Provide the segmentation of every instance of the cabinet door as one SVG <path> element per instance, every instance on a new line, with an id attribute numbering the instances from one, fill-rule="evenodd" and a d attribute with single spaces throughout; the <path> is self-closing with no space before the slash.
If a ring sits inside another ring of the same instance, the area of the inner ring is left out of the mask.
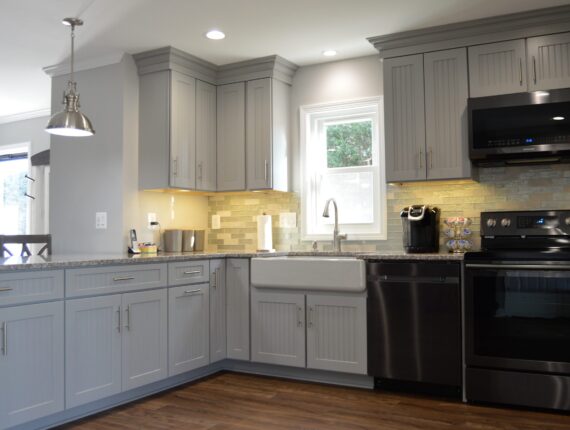
<path id="1" fill-rule="evenodd" d="M 465 48 L 461 48 L 424 54 L 425 84 L 426 138 L 427 160 L 427 179 L 446 179 L 467 178 L 471 176 L 471 165 L 468 155 L 468 123 L 467 108 L 468 92 L 467 57 Z"/>
<path id="2" fill-rule="evenodd" d="M 527 40 L 528 57 L 529 63 L 528 68 L 530 76 L 530 83 L 529 87 L 530 91 L 564 88 L 570 87 L 570 33 L 563 33 L 539 37 L 534 37 Z"/>
<path id="3" fill-rule="evenodd" d="M 354 297 L 354 296 L 310 294 L 307 298 L 307 367 L 309 368 L 361 374 L 367 374 L 367 337 L 366 314 L 366 297 L 362 296 Z"/>
<path id="4" fill-rule="evenodd" d="M 272 139 L 271 78 L 265 78 L 249 81 L 247 82 L 246 87 L 247 92 L 246 99 L 246 148 L 247 160 L 246 164 L 247 178 L 247 190 L 270 189 L 272 185 Z"/>
<path id="5" fill-rule="evenodd" d="M 167 327 L 167 289 L 155 290 L 124 294 L 122 298 L 122 321 L 123 325 L 122 348 L 122 368 L 123 390 L 127 390 L 160 380 L 167 376 L 167 338 L 168 334 Z"/>
<path id="6" fill-rule="evenodd" d="M 527 90 L 526 52 L 524 39 L 501 42 L 468 47 L 469 63 L 469 75 L 470 97 L 478 97 L 523 92 Z"/>
<path id="7" fill-rule="evenodd" d="M 195 170 L 196 156 L 195 115 L 196 85 L 196 80 L 186 75 L 173 71 L 172 70 L 171 77 L 170 144 L 171 161 L 170 178 L 170 185 L 177 188 L 192 189 L 196 188 L 196 168 Z"/>
<path id="8" fill-rule="evenodd" d="M 212 191 L 216 191 L 216 87 L 203 81 L 197 80 L 196 91 L 196 185 L 197 190 Z"/>
<path id="9" fill-rule="evenodd" d="M 170 288 L 168 293 L 169 309 L 169 376 L 180 374 L 209 364 L 209 284 L 197 284 Z"/>
<path id="10" fill-rule="evenodd" d="M 0 428 L 6 428 L 64 410 L 64 349 L 63 302 L 47 303 L 13 307 L 0 309 L 1 348 L 0 357 Z"/>
<path id="11" fill-rule="evenodd" d="M 252 361 L 266 363 L 301 367 L 305 367 L 305 297 L 303 293 L 282 293 L 261 291 L 253 288 L 252 295 L 251 316 L 252 340 Z"/>
<path id="12" fill-rule="evenodd" d="M 245 167 L 245 82 L 217 86 L 217 191 L 229 191 L 246 190 Z"/>
<path id="13" fill-rule="evenodd" d="M 424 85 L 423 54 L 408 56 L 383 60 L 385 104 L 385 116 L 386 178 L 388 182 L 409 181 L 426 179 L 425 127 L 424 106 Z"/>
<path id="14" fill-rule="evenodd" d="M 121 392 L 121 295 L 110 295 L 99 297 L 66 301 L 65 337 L 66 341 L 66 408 L 73 407 L 109 396 Z"/>
<path id="15" fill-rule="evenodd" d="M 215 362 L 226 358 L 226 279 L 225 260 L 210 260 L 210 271 L 211 275 L 210 282 L 210 362 Z"/>
<path id="16" fill-rule="evenodd" d="M 226 263 L 226 286 L 227 308 L 227 357 L 233 359 L 250 360 L 250 320 L 249 283 L 249 260 L 245 259 L 228 259 Z"/>

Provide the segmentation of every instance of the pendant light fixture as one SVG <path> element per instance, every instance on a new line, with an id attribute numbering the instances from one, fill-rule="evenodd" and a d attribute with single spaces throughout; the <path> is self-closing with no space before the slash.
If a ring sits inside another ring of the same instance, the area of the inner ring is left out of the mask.
<path id="1" fill-rule="evenodd" d="M 80 137 L 93 135 L 95 132 L 89 119 L 79 111 L 80 106 L 79 99 L 79 95 L 76 91 L 76 83 L 74 80 L 74 33 L 75 27 L 83 25 L 83 21 L 78 18 L 66 18 L 61 22 L 65 25 L 71 27 L 71 63 L 70 78 L 63 96 L 64 109 L 51 117 L 45 129 L 47 132 L 55 135 Z"/>

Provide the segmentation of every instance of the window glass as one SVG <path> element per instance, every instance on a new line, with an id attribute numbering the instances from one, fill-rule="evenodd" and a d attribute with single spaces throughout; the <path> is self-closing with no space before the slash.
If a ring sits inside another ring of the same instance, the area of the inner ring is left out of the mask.
<path id="1" fill-rule="evenodd" d="M 28 181 L 25 177 L 28 171 L 28 165 L 27 154 L 22 153 L 18 154 L 10 154 L 0 155 L 0 234 L 26 234 L 27 225 L 28 203 L 29 198 L 25 196 L 27 191 Z"/>
<path id="2" fill-rule="evenodd" d="M 372 165 L 372 120 L 365 121 L 339 123 L 326 125 L 327 157 L 327 167 L 330 168 Z"/>

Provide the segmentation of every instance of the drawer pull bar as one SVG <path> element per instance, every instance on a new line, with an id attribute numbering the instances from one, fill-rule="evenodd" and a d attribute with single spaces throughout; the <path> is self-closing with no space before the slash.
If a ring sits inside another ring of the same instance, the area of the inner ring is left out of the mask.
<path id="1" fill-rule="evenodd" d="M 6 321 L 5 320 L 2 324 L 3 341 L 2 342 L 2 353 L 3 355 L 7 355 L 8 336 L 7 329 L 8 325 Z"/>
<path id="2" fill-rule="evenodd" d="M 113 281 L 117 282 L 120 281 L 134 280 L 136 278 L 133 276 L 127 276 L 125 277 L 115 277 L 114 276 Z"/>
<path id="3" fill-rule="evenodd" d="M 14 288 L 7 287 L 2 287 L 1 289 L 0 287 L 0 292 L 5 292 L 14 290 L 12 289 Z"/>
<path id="4" fill-rule="evenodd" d="M 194 290 L 188 290 L 184 291 L 185 296 L 186 295 L 189 295 L 199 293 L 201 292 L 201 289 L 196 289 Z"/>
<path id="5" fill-rule="evenodd" d="M 193 271 L 186 271 L 182 273 L 186 275 L 200 274 L 203 272 L 200 270 L 195 270 Z"/>
<path id="6" fill-rule="evenodd" d="M 121 307 L 119 306 L 117 310 L 118 318 L 118 324 L 116 328 L 117 328 L 118 333 L 121 333 Z"/>
<path id="7" fill-rule="evenodd" d="M 130 322 L 131 316 L 130 305 L 128 305 L 126 309 L 126 322 L 125 326 L 130 332 Z"/>

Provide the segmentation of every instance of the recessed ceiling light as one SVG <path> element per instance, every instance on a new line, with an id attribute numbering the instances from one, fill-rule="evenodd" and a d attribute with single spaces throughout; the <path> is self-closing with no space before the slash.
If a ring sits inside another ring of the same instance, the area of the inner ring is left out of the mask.
<path id="1" fill-rule="evenodd" d="M 556 116 L 552 118 L 552 120 L 559 121 L 563 120 L 566 118 L 562 116 Z"/>
<path id="2" fill-rule="evenodd" d="M 335 50 L 326 50 L 322 52 L 323 55 L 327 57 L 332 57 L 337 55 L 337 51 Z"/>
<path id="3" fill-rule="evenodd" d="M 225 33 L 219 30 L 211 30 L 206 33 L 206 37 L 213 40 L 220 40 L 225 38 Z"/>

